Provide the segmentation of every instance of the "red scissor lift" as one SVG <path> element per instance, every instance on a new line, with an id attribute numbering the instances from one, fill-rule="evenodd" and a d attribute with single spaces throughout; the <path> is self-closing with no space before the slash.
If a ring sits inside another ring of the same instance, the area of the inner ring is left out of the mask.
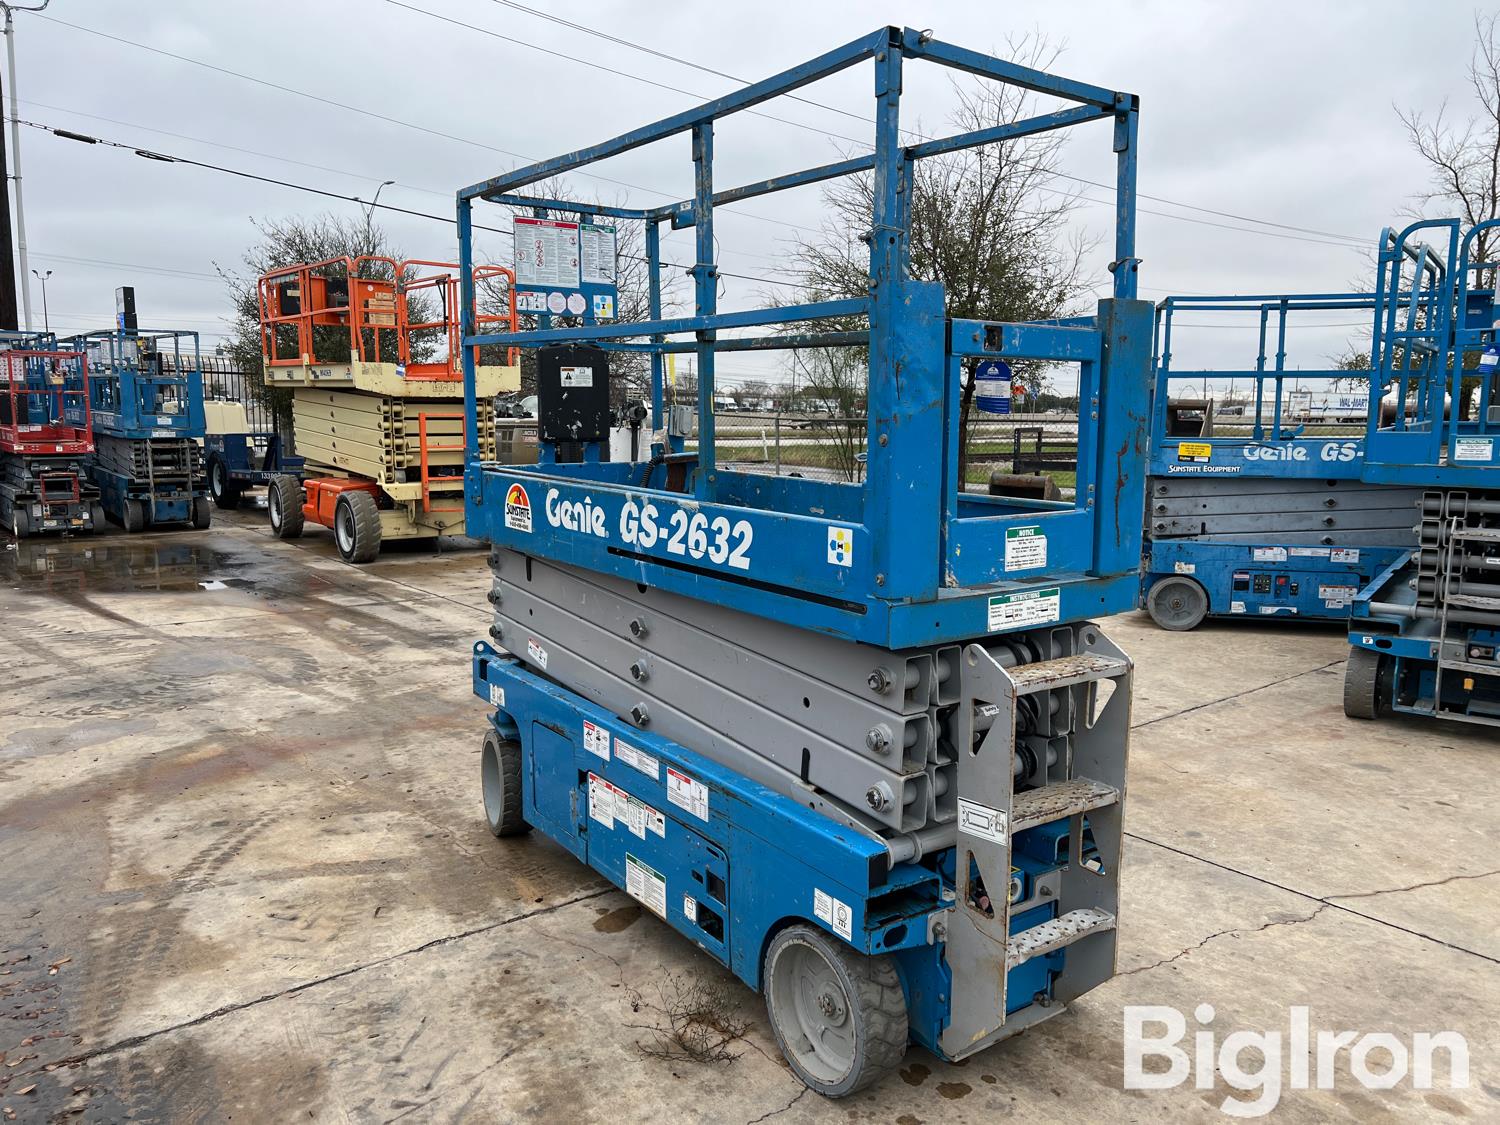
<path id="1" fill-rule="evenodd" d="M 86 359 L 82 352 L 17 349 L 0 352 L 0 523 L 18 539 L 43 531 L 102 531 L 105 520 L 97 486 L 91 481 L 86 467 L 94 452 Z"/>

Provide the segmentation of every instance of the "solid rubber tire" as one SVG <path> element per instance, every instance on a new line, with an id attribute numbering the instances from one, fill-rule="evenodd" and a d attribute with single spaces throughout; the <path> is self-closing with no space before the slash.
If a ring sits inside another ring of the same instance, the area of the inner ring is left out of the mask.
<path id="1" fill-rule="evenodd" d="M 1199 583 L 1192 579 L 1179 576 L 1171 576 L 1160 580 L 1153 585 L 1147 595 L 1146 608 L 1153 621 L 1160 627 L 1169 631 L 1189 631 L 1197 627 L 1207 615 L 1209 604 L 1207 593 Z"/>
<path id="2" fill-rule="evenodd" d="M 1379 718 L 1381 703 L 1381 674 L 1384 657 L 1379 653 L 1360 647 L 1351 646 L 1344 679 L 1343 704 L 1345 715 L 1350 718 L 1372 720 Z"/>
<path id="3" fill-rule="evenodd" d="M 501 838 L 528 833 L 532 828 L 524 819 L 522 811 L 522 749 L 517 741 L 501 739 L 496 730 L 490 729 L 483 738 L 481 767 L 481 785 L 487 823 L 491 834 Z"/>
<path id="4" fill-rule="evenodd" d="M 898 1067 L 908 1046 L 908 1015 L 904 991 L 893 958 L 887 954 L 869 956 L 859 953 L 821 929 L 806 923 L 795 923 L 781 930 L 768 946 L 763 963 L 762 980 L 768 1014 L 777 1043 L 794 1073 L 812 1090 L 830 1098 L 847 1096 L 882 1080 Z M 823 959 L 840 985 L 847 1018 L 852 1019 L 853 1057 L 846 1073 L 832 1080 L 810 1073 L 789 1045 L 789 1036 L 804 1037 L 801 1029 L 786 1026 L 794 999 L 781 994 L 785 984 L 777 976 L 778 962 L 796 948 L 812 951 Z"/>
<path id="5" fill-rule="evenodd" d="M 212 518 L 212 508 L 209 497 L 199 496 L 194 498 L 192 504 L 191 522 L 194 529 L 203 530 L 210 528 Z"/>

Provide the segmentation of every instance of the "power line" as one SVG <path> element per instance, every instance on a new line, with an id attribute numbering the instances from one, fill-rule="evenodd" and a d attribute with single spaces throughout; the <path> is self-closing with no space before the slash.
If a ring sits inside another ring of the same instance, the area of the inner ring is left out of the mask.
<path id="1" fill-rule="evenodd" d="M 529 163 L 535 163 L 537 158 L 418 124 L 218 65 L 47 15 L 36 13 L 41 19 L 127 46 L 183 62 L 258 85 L 301 97 L 377 120 L 458 143 L 480 148 Z M 676 201 L 679 195 L 588 172 L 576 171 L 579 176 Z M 731 214 L 813 233 L 819 232 L 785 221 L 741 210 Z"/>
<path id="2" fill-rule="evenodd" d="M 748 86 L 751 81 L 636 42 L 577 23 L 560 16 L 530 8 L 511 0 L 490 0 L 495 4 L 541 18 L 574 30 L 662 59 Z M 1156 202 L 1226 218 L 1367 245 L 1371 240 L 1256 218 L 1137 192 L 1138 197 Z M 788 98 L 874 125 L 874 119 L 862 114 L 789 93 Z M 1112 191 L 1114 186 L 1059 172 L 1050 172 L 1053 176 Z M 933 139 L 913 130 L 902 130 L 921 140 Z M 869 141 L 858 140 L 854 142 L 870 148 Z M 822 130 L 830 136 L 840 139 L 850 139 Z M 636 76 L 625 74 L 640 81 L 647 81 Z"/>
<path id="3" fill-rule="evenodd" d="M 711 100 L 710 96 L 701 94 L 564 53 L 523 40 L 511 37 L 481 26 L 411 5 L 400 0 L 384 0 L 390 5 L 509 43 L 663 90 L 704 101 Z M 746 110 L 748 114 L 852 143 L 871 147 L 867 141 L 830 133 L 826 129 L 756 110 Z"/>
<path id="4" fill-rule="evenodd" d="M 391 204 L 365 200 L 359 197 L 278 178 L 114 141 L 24 119 L 18 119 L 18 124 L 43 131 L 62 139 L 132 152 L 139 157 L 157 162 L 180 164 L 352 203 L 364 207 L 397 213 L 453 226 L 457 221 L 452 217 L 433 214 Z M 787 284 L 787 279 L 778 280 L 720 270 L 719 276 L 776 285 Z M 474 223 L 476 229 L 510 236 L 510 231 Z M 686 270 L 690 267 L 683 263 L 661 260 L 660 266 Z M 645 257 L 638 255 L 620 255 L 630 260 L 647 261 Z"/>

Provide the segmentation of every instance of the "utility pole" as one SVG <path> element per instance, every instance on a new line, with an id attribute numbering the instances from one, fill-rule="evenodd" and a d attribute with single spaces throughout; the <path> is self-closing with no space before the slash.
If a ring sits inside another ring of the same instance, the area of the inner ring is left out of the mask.
<path id="1" fill-rule="evenodd" d="M 3 264 L 0 268 L 0 330 L 14 331 L 19 328 L 17 305 L 16 268 L 10 208 L 10 185 L 3 134 L 0 134 L 0 252 L 3 256 Z M 0 104 L 3 104 L 3 83 L 0 83 Z"/>
<path id="2" fill-rule="evenodd" d="M 50 318 L 48 313 L 47 292 L 47 280 L 52 276 L 53 271 L 49 269 L 45 273 L 32 269 L 31 274 L 40 280 L 42 287 L 42 298 L 44 318 L 44 332 L 50 336 Z"/>
<path id="3" fill-rule="evenodd" d="M 12 182 L 14 186 L 15 204 L 15 228 L 19 259 L 19 276 L 25 329 L 30 332 L 33 326 L 30 296 L 28 250 L 25 230 L 18 115 L 18 103 L 13 12 L 17 10 L 39 12 L 46 8 L 51 0 L 45 0 L 38 6 L 20 6 L 0 0 L 5 16 L 4 34 L 7 48 L 7 67 L 9 74 Z"/>

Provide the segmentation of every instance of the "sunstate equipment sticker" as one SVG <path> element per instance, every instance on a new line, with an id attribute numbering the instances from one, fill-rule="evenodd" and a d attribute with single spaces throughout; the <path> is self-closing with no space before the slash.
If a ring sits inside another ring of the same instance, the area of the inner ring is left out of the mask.
<path id="1" fill-rule="evenodd" d="M 524 486 L 519 483 L 512 483 L 507 492 L 504 507 L 504 524 L 509 529 L 529 533 L 533 531 L 531 502 Z"/>

